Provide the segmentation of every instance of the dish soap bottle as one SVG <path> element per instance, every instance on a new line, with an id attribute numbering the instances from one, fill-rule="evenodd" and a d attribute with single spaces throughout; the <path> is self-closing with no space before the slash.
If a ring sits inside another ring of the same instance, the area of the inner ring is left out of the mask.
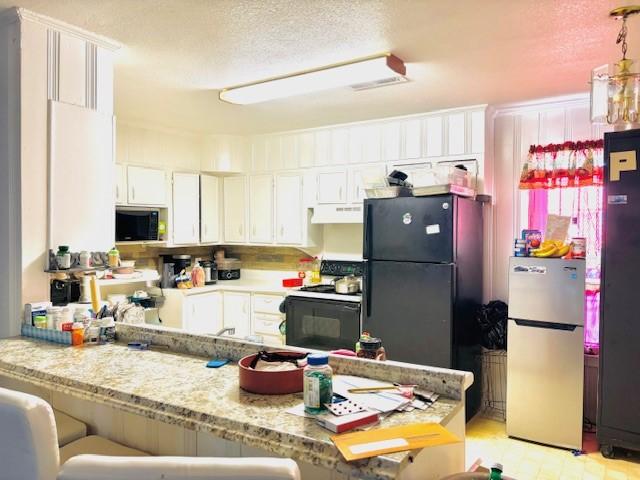
<path id="1" fill-rule="evenodd" d="M 315 256 L 312 262 L 311 277 L 311 283 L 313 284 L 317 284 L 321 283 L 321 262 L 319 258 Z"/>
<path id="2" fill-rule="evenodd" d="M 331 403 L 333 395 L 332 384 L 332 376 L 333 372 L 328 363 L 328 354 L 311 354 L 307 358 L 307 365 L 304 369 L 303 374 L 303 387 L 305 412 L 312 414 L 319 414 L 326 410 L 325 404 Z"/>
<path id="3" fill-rule="evenodd" d="M 108 266 L 111 268 L 117 268 L 119 265 L 120 259 L 120 255 L 118 249 L 114 246 L 108 253 Z"/>

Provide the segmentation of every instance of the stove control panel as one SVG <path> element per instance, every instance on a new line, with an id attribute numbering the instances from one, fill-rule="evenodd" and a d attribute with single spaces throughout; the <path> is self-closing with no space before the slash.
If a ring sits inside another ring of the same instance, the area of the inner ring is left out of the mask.
<path id="1" fill-rule="evenodd" d="M 359 277 L 363 275 L 363 262 L 349 261 L 345 261 L 323 260 L 321 263 L 321 274 L 329 276 L 344 276 L 353 275 Z"/>

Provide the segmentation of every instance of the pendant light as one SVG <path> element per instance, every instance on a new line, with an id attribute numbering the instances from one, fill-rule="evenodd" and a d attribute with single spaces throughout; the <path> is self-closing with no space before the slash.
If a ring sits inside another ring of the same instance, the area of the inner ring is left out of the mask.
<path id="1" fill-rule="evenodd" d="M 591 79 L 591 119 L 593 123 L 613 125 L 614 130 L 625 130 L 635 128 L 640 128 L 640 66 L 638 61 L 627 58 L 627 18 L 640 12 L 640 6 L 626 6 L 614 9 L 610 12 L 610 16 L 623 22 L 617 38 L 616 43 L 621 45 L 622 57 L 618 62 L 601 66 L 593 69 Z"/>

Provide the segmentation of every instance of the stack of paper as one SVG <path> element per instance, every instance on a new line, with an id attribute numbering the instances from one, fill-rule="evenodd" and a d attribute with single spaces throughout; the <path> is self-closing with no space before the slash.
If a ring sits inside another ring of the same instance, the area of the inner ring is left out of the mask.
<path id="1" fill-rule="evenodd" d="M 411 404 L 411 400 L 403 396 L 400 392 L 392 391 L 383 391 L 372 393 L 350 393 L 349 390 L 355 388 L 359 388 L 382 387 L 389 386 L 389 382 L 383 382 L 359 377 L 342 375 L 337 375 L 333 377 L 333 391 L 336 393 L 364 406 L 369 409 L 385 413 L 391 412 L 395 410 L 402 410 L 406 407 Z"/>

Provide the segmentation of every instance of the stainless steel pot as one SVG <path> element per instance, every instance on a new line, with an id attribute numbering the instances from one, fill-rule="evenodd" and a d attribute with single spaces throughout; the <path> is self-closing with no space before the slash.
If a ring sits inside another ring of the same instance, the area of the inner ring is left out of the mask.
<path id="1" fill-rule="evenodd" d="M 357 293 L 360 289 L 360 282 L 358 278 L 354 276 L 347 276 L 339 279 L 335 281 L 335 289 L 337 293 L 342 294 L 352 294 Z"/>

